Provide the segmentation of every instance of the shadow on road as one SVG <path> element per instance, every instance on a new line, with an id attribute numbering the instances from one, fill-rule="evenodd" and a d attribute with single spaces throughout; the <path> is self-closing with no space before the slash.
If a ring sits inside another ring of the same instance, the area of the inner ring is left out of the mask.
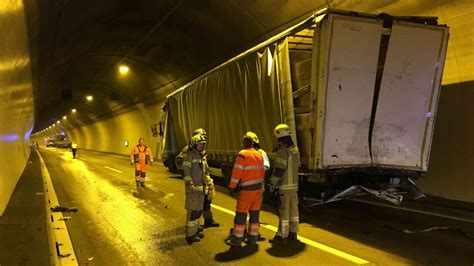
<path id="1" fill-rule="evenodd" d="M 281 258 L 287 257 L 291 257 L 296 255 L 302 252 L 306 249 L 306 244 L 303 243 L 299 241 L 292 241 L 285 245 L 280 245 L 276 244 L 272 245 L 272 247 L 267 249 L 266 252 L 272 256 L 277 257 L 283 257 Z"/>
<path id="2" fill-rule="evenodd" d="M 241 259 L 250 256 L 255 253 L 258 252 L 259 248 L 257 244 L 253 246 L 234 247 L 230 247 L 227 251 L 216 254 L 215 259 L 216 261 L 221 262 L 227 262 Z"/>

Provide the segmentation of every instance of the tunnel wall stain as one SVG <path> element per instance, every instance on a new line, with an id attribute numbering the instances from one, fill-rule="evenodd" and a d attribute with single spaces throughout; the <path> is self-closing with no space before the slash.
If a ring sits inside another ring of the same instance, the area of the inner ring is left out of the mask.
<path id="1" fill-rule="evenodd" d="M 0 158 L 0 215 L 2 215 L 17 183 L 19 178 L 25 167 L 30 153 L 29 142 L 28 140 L 33 127 L 34 113 L 34 109 L 31 68 L 28 41 L 28 32 L 24 9 L 22 1 L 8 0 L 2 0 L 0 3 L 0 31 L 1 35 L 0 48 Z"/>

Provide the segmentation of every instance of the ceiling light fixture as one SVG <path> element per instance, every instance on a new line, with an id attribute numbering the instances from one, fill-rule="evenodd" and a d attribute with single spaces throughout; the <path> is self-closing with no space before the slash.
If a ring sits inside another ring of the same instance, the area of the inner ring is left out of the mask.
<path id="1" fill-rule="evenodd" d="M 121 65 L 120 64 L 119 69 L 120 74 L 125 75 L 129 72 L 129 67 L 125 65 Z"/>

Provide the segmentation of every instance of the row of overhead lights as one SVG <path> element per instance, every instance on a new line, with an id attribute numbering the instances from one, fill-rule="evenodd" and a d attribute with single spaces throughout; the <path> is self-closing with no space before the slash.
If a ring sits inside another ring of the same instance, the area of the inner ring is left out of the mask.
<path id="1" fill-rule="evenodd" d="M 128 74 L 129 70 L 130 70 L 128 66 L 124 65 L 120 65 L 118 69 L 120 74 L 123 75 L 124 75 Z M 42 130 L 33 134 L 33 135 L 38 134 L 45 132 L 50 129 L 54 128 L 57 125 L 55 124 L 60 124 L 60 120 L 57 120 L 57 122 Z M 88 95 L 85 97 L 88 102 L 90 102 L 94 99 L 92 95 Z M 72 109 L 71 110 L 72 113 L 76 113 L 78 111 L 75 109 L 76 108 Z M 65 115 L 62 117 L 64 121 L 65 120 L 67 119 L 67 116 Z"/>

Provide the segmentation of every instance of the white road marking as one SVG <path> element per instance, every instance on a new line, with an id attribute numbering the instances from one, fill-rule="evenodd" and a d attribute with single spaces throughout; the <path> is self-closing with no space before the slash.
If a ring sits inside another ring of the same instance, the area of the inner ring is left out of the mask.
<path id="1" fill-rule="evenodd" d="M 413 209 L 389 205 L 373 202 L 357 199 L 351 199 L 351 201 L 359 202 L 363 203 L 377 206 L 384 207 L 401 210 L 411 212 L 417 213 L 434 216 L 444 218 L 470 223 L 474 223 L 474 220 L 470 219 L 461 218 L 452 216 L 435 213 Z"/>
<path id="2" fill-rule="evenodd" d="M 317 242 L 301 236 L 298 236 L 298 239 L 302 242 L 313 247 L 323 251 L 344 259 L 357 264 L 367 264 L 371 262 L 363 259 L 333 248 Z M 234 216 L 235 212 L 214 204 L 211 204 L 212 207 L 227 214 Z M 278 231 L 277 227 L 269 225 L 261 224 L 261 227 L 274 232 Z"/>
<path id="3" fill-rule="evenodd" d="M 49 208 L 60 206 L 57 196 L 55 192 L 49 172 L 43 159 L 39 151 L 36 150 L 39 158 L 43 180 L 43 184 L 45 196 L 45 200 L 47 227 L 51 258 L 51 263 L 55 265 L 78 265 L 77 260 L 71 239 L 62 212 L 54 212 Z M 59 250 L 61 254 L 70 254 L 66 257 L 59 257 L 58 250 Z M 60 248 L 55 244 L 61 243 Z"/>
<path id="4" fill-rule="evenodd" d="M 105 168 L 118 173 L 123 173 L 123 171 L 118 170 L 111 167 L 105 166 L 103 167 Z"/>

